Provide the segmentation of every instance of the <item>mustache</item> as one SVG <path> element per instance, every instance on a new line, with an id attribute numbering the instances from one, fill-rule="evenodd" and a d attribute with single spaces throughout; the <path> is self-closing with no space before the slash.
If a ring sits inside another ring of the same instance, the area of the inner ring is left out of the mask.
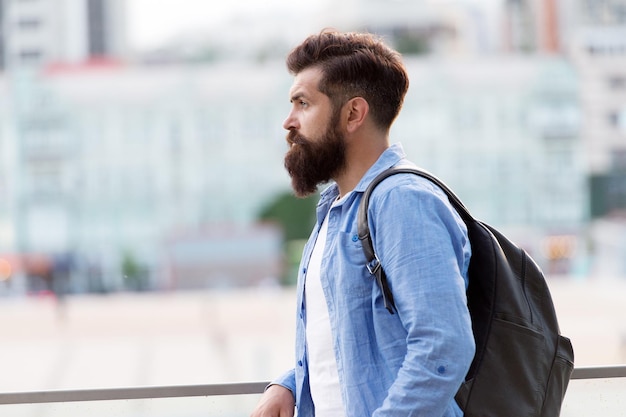
<path id="1" fill-rule="evenodd" d="M 294 145 L 298 144 L 301 145 L 305 145 L 309 144 L 309 140 L 304 136 L 299 133 L 295 130 L 290 130 L 287 135 L 286 138 L 288 144 L 290 145 Z"/>

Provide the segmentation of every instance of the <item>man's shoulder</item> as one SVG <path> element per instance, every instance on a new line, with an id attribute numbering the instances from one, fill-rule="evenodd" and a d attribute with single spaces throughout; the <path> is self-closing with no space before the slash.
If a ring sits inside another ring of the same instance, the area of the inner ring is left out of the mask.
<path id="1" fill-rule="evenodd" d="M 458 222 L 462 222 L 457 211 L 451 203 L 446 193 L 438 185 L 426 178 L 409 172 L 403 172 L 389 176 L 375 186 L 370 195 L 367 209 L 372 213 L 385 213 L 390 216 L 401 216 L 409 212 L 434 209 L 440 217 L 453 218 Z"/>
<path id="2" fill-rule="evenodd" d="M 412 173 L 403 172 L 391 175 L 383 180 L 372 190 L 370 198 L 371 201 L 379 199 L 383 199 L 390 194 L 402 196 L 408 196 L 413 194 L 422 195 L 431 195 L 439 198 L 446 197 L 444 192 L 438 186 L 428 179 Z"/>

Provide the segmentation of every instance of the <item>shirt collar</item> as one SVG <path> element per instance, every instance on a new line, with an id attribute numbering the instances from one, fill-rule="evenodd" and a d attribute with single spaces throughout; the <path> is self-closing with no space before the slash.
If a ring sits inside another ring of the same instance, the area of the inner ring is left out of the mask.
<path id="1" fill-rule="evenodd" d="M 393 144 L 383 152 L 375 163 L 371 166 L 358 183 L 354 190 L 363 193 L 369 184 L 378 174 L 387 169 L 398 164 L 398 163 L 406 158 L 404 150 L 400 142 Z"/>
<path id="2" fill-rule="evenodd" d="M 402 160 L 407 158 L 401 143 L 395 143 L 389 147 L 380 155 L 378 159 L 368 170 L 361 179 L 354 189 L 357 192 L 364 192 L 371 181 L 382 171 L 398 164 Z M 320 204 L 329 200 L 334 200 L 338 195 L 338 187 L 336 183 L 333 183 L 321 192 L 320 197 Z"/>

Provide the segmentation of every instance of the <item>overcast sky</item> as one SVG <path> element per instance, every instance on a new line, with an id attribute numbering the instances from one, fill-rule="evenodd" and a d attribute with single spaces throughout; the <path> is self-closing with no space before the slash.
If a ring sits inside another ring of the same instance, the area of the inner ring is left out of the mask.
<path id="1" fill-rule="evenodd" d="M 319 7 L 330 0 L 303 1 L 299 0 L 128 0 L 127 4 L 128 18 L 128 35 L 132 46 L 136 48 L 144 48 L 154 46 L 174 36 L 201 29 L 216 22 L 225 20 L 233 16 L 246 13 L 253 14 L 269 9 L 290 9 L 296 12 L 305 13 L 313 7 Z"/>
<path id="2" fill-rule="evenodd" d="M 280 16 L 281 21 L 272 27 L 286 32 L 303 30 L 309 16 L 313 16 L 317 10 L 334 10 L 327 7 L 337 0 L 126 0 L 128 17 L 127 26 L 130 45 L 132 49 L 148 49 L 158 46 L 176 37 L 208 32 L 210 28 L 220 27 L 219 23 L 229 22 L 234 16 L 240 17 L 245 15 L 252 16 L 258 23 L 267 22 L 270 16 Z M 497 26 L 497 12 L 503 0 L 378 0 L 390 7 L 406 2 L 417 1 L 432 7 L 454 5 L 472 5 L 472 9 L 479 8 L 483 14 L 483 31 L 500 30 Z M 312 32 L 307 28 L 305 34 Z"/>

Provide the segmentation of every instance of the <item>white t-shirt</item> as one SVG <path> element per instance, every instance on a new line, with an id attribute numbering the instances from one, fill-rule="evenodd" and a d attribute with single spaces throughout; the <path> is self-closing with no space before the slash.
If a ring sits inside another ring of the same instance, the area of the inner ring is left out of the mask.
<path id="1" fill-rule="evenodd" d="M 316 417 L 344 417 L 345 413 L 339 380 L 327 305 L 320 281 L 320 271 L 326 240 L 328 228 L 328 214 L 323 222 L 310 259 L 305 280 L 305 297 L 307 318 L 306 323 L 306 335 L 308 358 L 310 391 L 315 407 Z"/>

